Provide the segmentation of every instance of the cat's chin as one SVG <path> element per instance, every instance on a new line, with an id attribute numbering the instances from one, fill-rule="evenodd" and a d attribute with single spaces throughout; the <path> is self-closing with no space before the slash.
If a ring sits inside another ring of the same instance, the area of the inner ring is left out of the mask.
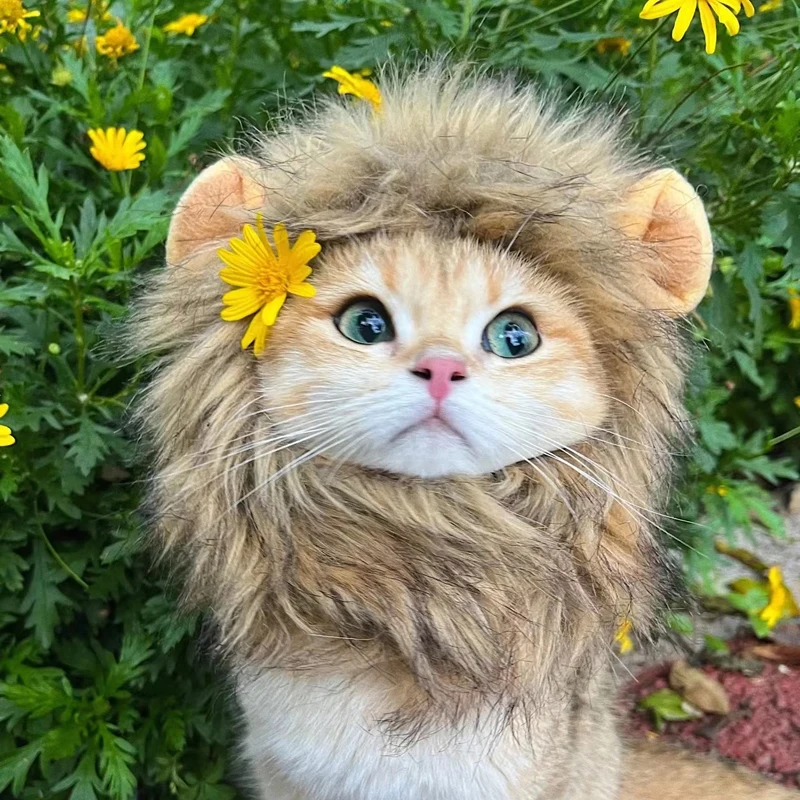
<path id="1" fill-rule="evenodd" d="M 429 420 L 400 432 L 379 452 L 362 453 L 349 456 L 348 460 L 361 466 L 406 476 L 428 479 L 461 476 L 473 476 L 487 474 L 508 465 L 491 462 L 484 454 L 476 453 L 460 433 L 441 420 Z"/>

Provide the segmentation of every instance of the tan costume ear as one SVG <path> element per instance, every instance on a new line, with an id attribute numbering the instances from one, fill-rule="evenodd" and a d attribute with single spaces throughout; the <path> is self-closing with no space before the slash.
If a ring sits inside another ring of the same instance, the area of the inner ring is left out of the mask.
<path id="1" fill-rule="evenodd" d="M 688 182 L 672 169 L 659 169 L 647 175 L 630 188 L 623 211 L 618 215 L 616 222 L 622 233 L 647 245 L 652 257 L 645 261 L 645 272 L 637 277 L 634 289 L 642 301 L 650 308 L 661 310 L 673 316 L 685 315 L 694 309 L 702 299 L 708 286 L 713 258 L 713 247 L 709 225 L 702 202 Z"/>
<path id="2" fill-rule="evenodd" d="M 263 208 L 265 199 L 265 190 L 256 180 L 258 165 L 251 160 L 241 157 L 225 157 L 203 171 L 190 185 L 180 200 L 173 214 L 167 238 L 166 255 L 168 264 L 180 263 L 211 243 L 238 235 L 246 221 L 252 221 L 253 211 Z"/>

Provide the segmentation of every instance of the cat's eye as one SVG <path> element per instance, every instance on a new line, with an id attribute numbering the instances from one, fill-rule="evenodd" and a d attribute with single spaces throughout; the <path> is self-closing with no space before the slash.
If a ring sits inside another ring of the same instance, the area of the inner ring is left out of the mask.
<path id="1" fill-rule="evenodd" d="M 482 345 L 485 350 L 493 353 L 503 358 L 519 358 L 530 354 L 537 348 L 540 342 L 540 337 L 533 322 L 528 315 L 522 312 L 513 310 L 503 312 L 493 319 L 485 329 L 483 334 Z"/>
<path id="2" fill-rule="evenodd" d="M 350 303 L 333 319 L 337 328 L 343 336 L 358 344 L 371 345 L 394 340 L 394 331 L 390 315 L 381 302 L 373 298 L 361 298 Z"/>

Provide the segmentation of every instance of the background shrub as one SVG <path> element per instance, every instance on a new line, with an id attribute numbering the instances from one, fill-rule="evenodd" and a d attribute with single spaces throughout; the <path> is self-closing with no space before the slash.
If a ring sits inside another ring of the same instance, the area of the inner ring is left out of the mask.
<path id="1" fill-rule="evenodd" d="M 335 63 L 353 71 L 442 51 L 589 94 L 618 114 L 626 107 L 635 138 L 679 167 L 703 193 L 715 233 L 719 264 L 708 297 L 691 323 L 706 357 L 694 376 L 691 404 L 700 434 L 678 502 L 674 529 L 685 542 L 688 578 L 709 585 L 715 537 L 759 525 L 781 530 L 768 489 L 796 475 L 800 413 L 800 219 L 798 62 L 798 4 L 770 2 L 732 39 L 723 34 L 715 56 L 704 54 L 698 20 L 679 45 L 668 39 L 670 21 L 639 21 L 640 3 L 586 0 L 560 2 L 420 0 L 391 1 L 221 0 L 201 8 L 170 0 L 118 0 L 107 11 L 95 0 L 86 19 L 61 0 L 30 1 L 27 37 L 7 31 L 0 38 L 0 358 L 0 396 L 17 444 L 0 449 L 0 724 L 0 789 L 24 798 L 169 797 L 224 800 L 233 796 L 224 692 L 207 653 L 198 650 L 199 619 L 174 616 L 174 591 L 153 575 L 138 547 L 143 522 L 135 513 L 142 488 L 131 441 L 122 433 L 125 409 L 134 400 L 142 366 L 115 362 L 109 341 L 138 277 L 160 264 L 169 213 L 186 182 L 247 124 L 268 128 L 285 106 L 334 89 L 321 73 Z M 147 146 L 144 164 L 131 172 L 108 173 L 90 156 L 87 129 L 113 125 L 144 131 Z M 139 46 L 116 59 L 97 53 L 97 42 L 120 18 Z M 167 34 L 162 27 L 191 11 L 211 17 L 192 34 Z"/>

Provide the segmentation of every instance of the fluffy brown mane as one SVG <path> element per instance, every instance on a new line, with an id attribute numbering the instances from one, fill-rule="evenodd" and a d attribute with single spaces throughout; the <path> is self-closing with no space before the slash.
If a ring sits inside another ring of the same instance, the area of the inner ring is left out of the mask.
<path id="1" fill-rule="evenodd" d="M 251 461 L 246 445 L 265 438 L 270 419 L 263 411 L 258 382 L 269 379 L 269 354 L 260 361 L 238 347 L 239 331 L 219 319 L 223 289 L 212 242 L 186 263 L 170 264 L 140 301 L 134 328 L 139 351 L 160 353 L 155 377 L 139 403 L 138 416 L 157 450 L 152 495 L 156 547 L 184 570 L 185 602 L 212 610 L 223 647 L 242 662 L 291 667 L 334 650 L 404 665 L 431 700 L 454 709 L 469 695 L 514 704 L 534 695 L 549 678 L 584 673 L 612 642 L 614 629 L 626 617 L 645 635 L 653 625 L 664 586 L 657 537 L 672 448 L 682 417 L 681 349 L 675 320 L 642 304 L 635 291 L 637 276 L 652 257 L 647 244 L 628 239 L 615 223 L 626 192 L 647 170 L 606 115 L 579 109 L 561 117 L 539 96 L 506 83 L 430 69 L 403 79 L 383 78 L 383 112 L 376 118 L 366 104 L 331 103 L 259 141 L 253 153 L 266 194 L 265 221 L 316 230 L 324 252 L 353 238 L 414 232 L 436 237 L 472 237 L 514 252 L 554 273 L 584 310 L 602 360 L 613 402 L 603 430 L 570 452 L 551 453 L 481 478 L 417 481 L 317 459 L 296 461 L 303 450 L 291 448 Z"/>

